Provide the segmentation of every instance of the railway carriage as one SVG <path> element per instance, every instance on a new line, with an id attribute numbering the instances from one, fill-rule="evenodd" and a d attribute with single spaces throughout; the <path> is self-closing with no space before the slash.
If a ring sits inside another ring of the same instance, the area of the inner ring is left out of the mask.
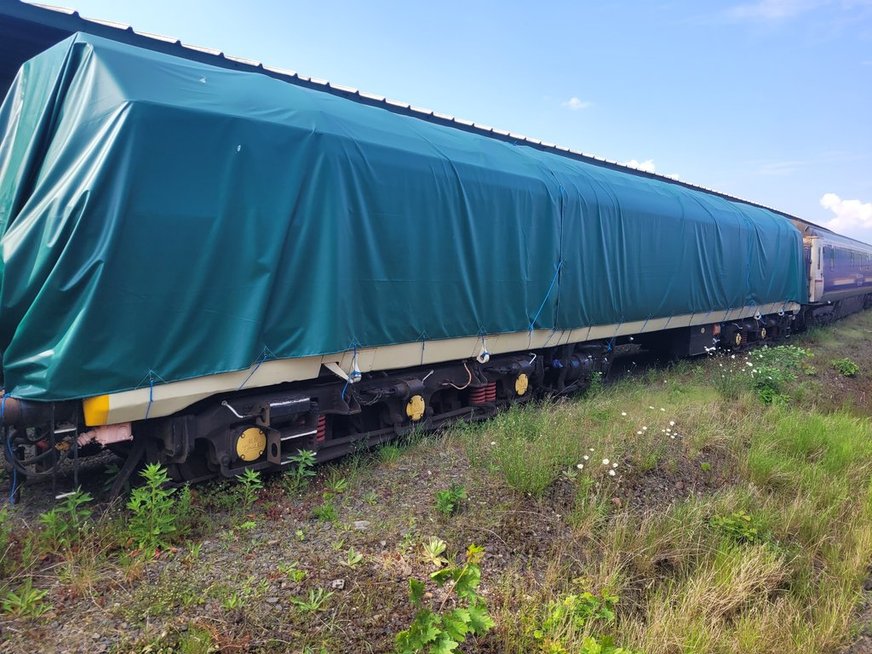
<path id="1" fill-rule="evenodd" d="M 809 271 L 807 313 L 810 318 L 818 322 L 827 322 L 852 312 L 869 307 L 872 302 L 872 247 L 866 244 L 814 226 L 798 224 L 803 233 L 804 257 Z"/>
<path id="2" fill-rule="evenodd" d="M 165 463 L 179 481 L 237 475 L 245 469 L 280 470 L 299 449 L 314 449 L 322 460 L 420 428 L 435 428 L 454 419 L 479 420 L 512 403 L 585 388 L 594 374 L 607 374 L 615 347 L 631 341 L 681 357 L 783 337 L 810 320 L 826 320 L 868 304 L 869 248 L 761 206 L 528 139 L 357 95 L 314 90 L 255 72 L 235 72 L 80 33 L 25 64 L 0 109 L 0 226 L 3 251 L 0 326 L 5 391 L 1 406 L 7 462 L 24 475 L 53 474 L 63 462 L 108 447 L 127 457 L 118 485 L 142 459 Z"/>

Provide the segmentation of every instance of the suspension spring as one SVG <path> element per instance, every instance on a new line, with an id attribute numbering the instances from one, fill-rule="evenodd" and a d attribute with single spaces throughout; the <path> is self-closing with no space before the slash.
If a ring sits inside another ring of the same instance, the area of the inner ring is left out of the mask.
<path id="1" fill-rule="evenodd" d="M 470 394 L 470 404 L 473 406 L 479 406 L 483 405 L 487 403 L 487 386 L 481 386 L 472 388 Z"/>
<path id="2" fill-rule="evenodd" d="M 488 403 L 492 403 L 496 401 L 496 382 L 490 382 L 485 385 L 477 387 L 471 389 L 470 398 L 470 404 L 473 406 L 481 406 Z"/>
<path id="3" fill-rule="evenodd" d="M 320 414 L 317 419 L 316 434 L 315 442 L 319 444 L 323 443 L 326 437 L 327 426 L 326 415 Z"/>

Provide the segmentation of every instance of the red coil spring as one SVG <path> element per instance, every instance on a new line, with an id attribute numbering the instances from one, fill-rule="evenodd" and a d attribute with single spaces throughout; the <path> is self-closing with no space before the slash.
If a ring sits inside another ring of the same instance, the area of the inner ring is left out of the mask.
<path id="1" fill-rule="evenodd" d="M 496 401 L 496 382 L 491 382 L 483 386 L 472 388 L 470 394 L 470 404 L 473 406 L 479 406 Z"/>
<path id="2" fill-rule="evenodd" d="M 316 443 L 321 443 L 325 440 L 326 436 L 327 427 L 326 420 L 326 416 L 322 414 L 318 416 L 316 431 Z"/>
<path id="3" fill-rule="evenodd" d="M 471 389 L 470 398 L 470 404 L 473 406 L 481 406 L 487 402 L 487 386 L 482 386 L 480 387 L 476 387 Z"/>

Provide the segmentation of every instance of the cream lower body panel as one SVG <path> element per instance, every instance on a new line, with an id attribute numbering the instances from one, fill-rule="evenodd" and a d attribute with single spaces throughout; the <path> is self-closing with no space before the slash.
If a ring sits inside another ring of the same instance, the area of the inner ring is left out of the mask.
<path id="1" fill-rule="evenodd" d="M 419 342 L 376 347 L 325 355 L 266 361 L 249 369 L 200 377 L 101 396 L 103 406 L 108 402 L 108 411 L 88 426 L 128 422 L 170 415 L 212 395 L 317 378 L 322 367 L 339 368 L 347 374 L 355 368 L 362 373 L 427 365 L 477 357 L 485 348 L 490 354 L 500 354 L 665 330 L 728 321 L 781 312 L 796 313 L 800 307 L 798 303 L 789 302 L 754 306 L 616 324 L 555 331 L 542 330 Z"/>

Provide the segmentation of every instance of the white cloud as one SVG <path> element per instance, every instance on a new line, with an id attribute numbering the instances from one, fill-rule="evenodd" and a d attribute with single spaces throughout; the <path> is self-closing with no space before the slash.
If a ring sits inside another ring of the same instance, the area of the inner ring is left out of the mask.
<path id="1" fill-rule="evenodd" d="M 645 172 L 654 173 L 656 172 L 656 166 L 653 160 L 649 159 L 641 162 L 634 159 L 620 163 L 622 165 L 640 170 Z"/>
<path id="2" fill-rule="evenodd" d="M 834 217 L 824 223 L 824 226 L 838 232 L 850 235 L 850 233 L 859 230 L 867 230 L 872 229 L 872 202 L 863 202 L 859 200 L 844 200 L 834 193 L 825 193 L 820 200 L 821 206 L 833 213 Z"/>
<path id="3" fill-rule="evenodd" d="M 560 105 L 574 111 L 585 109 L 591 107 L 593 103 L 589 101 L 582 100 L 574 96 Z"/>

